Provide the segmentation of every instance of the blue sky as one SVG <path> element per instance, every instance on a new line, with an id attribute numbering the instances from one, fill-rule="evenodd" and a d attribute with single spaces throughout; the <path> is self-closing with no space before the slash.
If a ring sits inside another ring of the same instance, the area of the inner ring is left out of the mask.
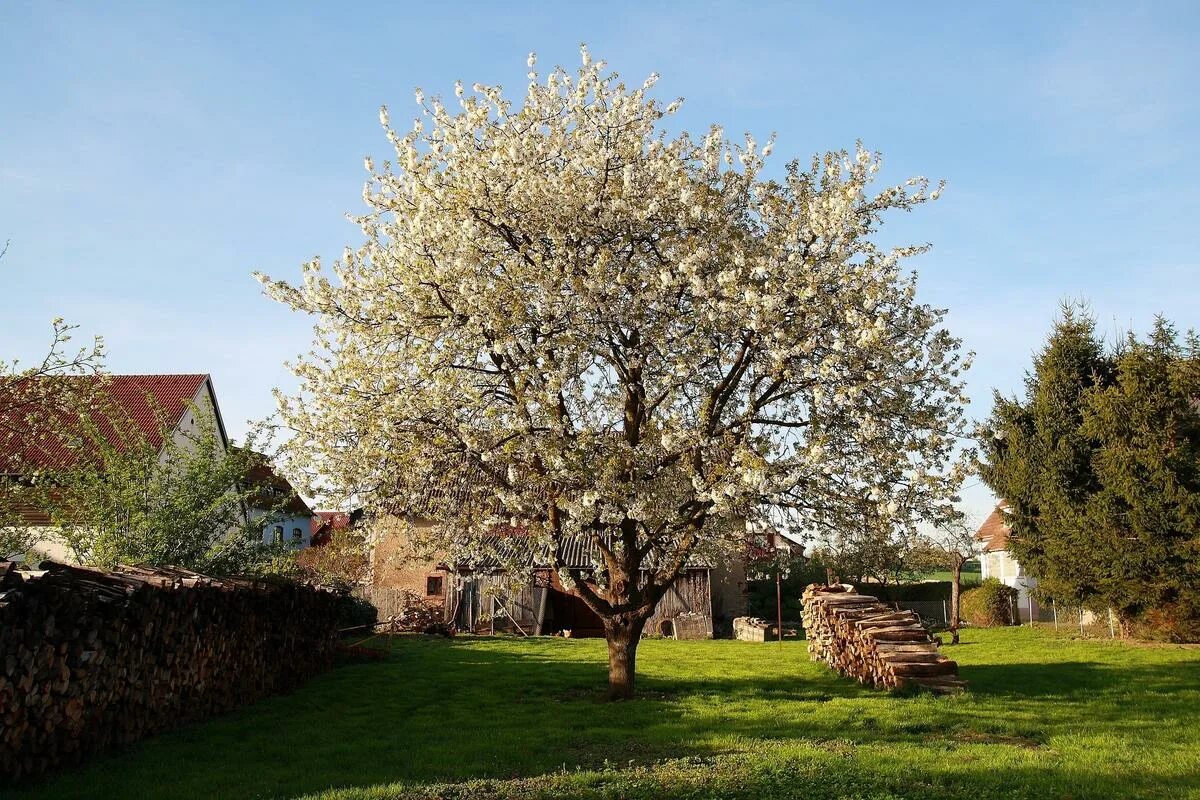
<path id="1" fill-rule="evenodd" d="M 35 357 L 56 314 L 107 338 L 113 372 L 211 372 L 231 432 L 272 411 L 271 387 L 292 385 L 282 361 L 308 349 L 310 322 L 262 298 L 250 272 L 293 277 L 312 255 L 335 256 L 358 236 L 344 214 L 359 211 L 363 155 L 387 155 L 376 109 L 387 102 L 396 121 L 411 113 L 414 86 L 450 96 L 454 79 L 521 86 L 527 51 L 537 50 L 541 66 L 577 64 L 579 41 L 632 80 L 660 71 L 660 96 L 687 98 L 678 124 L 696 131 L 716 121 L 732 132 L 778 133 L 775 162 L 863 142 L 886 155 L 885 182 L 918 173 L 950 182 L 943 199 L 885 227 L 884 241 L 930 241 L 934 250 L 917 260 L 923 300 L 951 309 L 949 325 L 978 355 L 970 380 L 973 415 L 986 416 L 993 388 L 1014 391 L 1062 298 L 1087 298 L 1106 331 L 1146 327 L 1156 312 L 1186 327 L 1200 324 L 1200 169 L 1194 149 L 1200 124 L 1200 6 L 1132 3 L 758 4 L 501 4 L 297 3 L 8 3 L 0 6 L 0 240 L 12 240 L 0 267 L 0 353 Z M 968 508 L 984 514 L 991 499 L 981 486 L 967 490 Z"/>

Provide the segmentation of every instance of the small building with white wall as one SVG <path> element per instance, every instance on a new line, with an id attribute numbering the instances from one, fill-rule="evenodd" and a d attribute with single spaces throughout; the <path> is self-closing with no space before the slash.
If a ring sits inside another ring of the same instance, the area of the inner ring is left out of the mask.
<path id="1" fill-rule="evenodd" d="M 266 455 L 254 453 L 253 465 L 247 478 L 248 484 L 254 488 L 248 508 L 248 519 L 262 523 L 262 540 L 264 544 L 285 544 L 298 551 L 311 545 L 313 532 L 319 525 L 319 518 L 287 480 L 275 471 Z"/>
<path id="2" fill-rule="evenodd" d="M 1037 588 L 1037 579 L 1026 572 L 1008 548 L 1011 530 L 1004 518 L 1007 506 L 1002 502 L 990 514 L 976 533 L 976 539 L 982 543 L 981 570 L 982 579 L 994 578 L 1018 591 L 1016 618 L 1021 622 L 1041 619 L 1043 610 L 1032 592 Z"/>

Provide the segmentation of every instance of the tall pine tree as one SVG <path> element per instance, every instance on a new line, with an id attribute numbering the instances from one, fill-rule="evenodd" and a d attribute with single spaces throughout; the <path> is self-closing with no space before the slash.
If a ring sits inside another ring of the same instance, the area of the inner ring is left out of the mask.
<path id="1" fill-rule="evenodd" d="M 1092 464 L 1099 488 L 1086 505 L 1086 522 L 1095 540 L 1096 586 L 1098 595 L 1117 611 L 1124 630 L 1131 621 L 1149 613 L 1176 638 L 1194 638 L 1187 631 L 1200 616 L 1200 412 L 1200 342 L 1190 333 L 1182 344 L 1172 324 L 1159 317 L 1145 342 L 1130 335 L 1115 357 L 1115 377 L 1109 386 L 1092 388 L 1085 397 L 1082 432 L 1095 446 Z"/>
<path id="2" fill-rule="evenodd" d="M 1011 552 L 1039 582 L 1039 591 L 1046 597 L 1099 609 L 1113 607 L 1127 633 L 1135 619 L 1148 615 L 1178 638 L 1189 638 L 1188 625 L 1200 616 L 1200 465 L 1200 411 L 1200 345 L 1191 333 L 1182 344 L 1170 324 L 1160 319 L 1145 342 L 1131 335 L 1115 352 L 1107 351 L 1087 310 L 1075 304 L 1065 306 L 1025 383 L 1025 398 L 997 396 L 983 451 L 982 479 L 1007 502 Z"/>
<path id="3" fill-rule="evenodd" d="M 1084 603 L 1097 592 L 1097 574 L 1090 559 L 1077 557 L 1094 546 L 1083 523 L 1088 499 L 1099 487 L 1091 465 L 1095 446 L 1082 434 L 1083 400 L 1089 390 L 1110 380 L 1111 364 L 1086 308 L 1066 304 L 1025 381 L 1025 399 L 996 395 L 990 426 L 992 436 L 982 443 L 986 461 L 982 468 L 982 478 L 1007 504 L 1011 551 L 1028 572 L 1037 576 L 1042 592 L 1064 602 Z"/>

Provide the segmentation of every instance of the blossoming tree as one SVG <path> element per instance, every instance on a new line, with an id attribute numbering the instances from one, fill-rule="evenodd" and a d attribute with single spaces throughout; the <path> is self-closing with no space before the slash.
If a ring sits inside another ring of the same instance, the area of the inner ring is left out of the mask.
<path id="1" fill-rule="evenodd" d="M 294 434 L 287 451 L 312 488 L 353 496 L 375 510 L 433 506 L 443 547 L 462 546 L 497 524 L 516 524 L 552 558 L 562 578 L 602 619 L 608 642 L 610 696 L 632 695 L 637 642 L 657 602 L 695 556 L 715 557 L 744 548 L 747 526 L 770 522 L 808 528 L 853 524 L 868 511 L 907 525 L 945 510 L 961 477 L 949 463 L 963 425 L 960 344 L 942 328 L 942 312 L 914 302 L 914 278 L 900 273 L 900 262 L 924 248 L 879 249 L 871 240 L 885 211 L 910 209 L 937 196 L 924 178 L 869 193 L 880 158 L 861 148 L 788 165 L 773 179 L 762 172 L 773 143 L 730 142 L 716 126 L 701 138 L 667 135 L 662 123 L 680 104 L 663 105 L 649 96 L 657 76 L 630 88 L 584 50 L 581 69 L 539 76 L 533 55 L 522 103 L 507 100 L 500 87 L 456 84 L 457 110 L 417 93 L 421 114 L 407 133 L 392 127 L 386 107 L 379 115 L 396 157 L 377 166 L 368 158 L 362 246 L 347 250 L 328 276 L 318 260 L 305 265 L 300 285 L 260 277 L 271 297 L 317 317 L 315 350 L 293 366 L 302 386 L 297 396 L 280 396 L 281 418 Z M 568 568 L 563 543 L 587 536 L 598 556 L 590 569 Z"/>

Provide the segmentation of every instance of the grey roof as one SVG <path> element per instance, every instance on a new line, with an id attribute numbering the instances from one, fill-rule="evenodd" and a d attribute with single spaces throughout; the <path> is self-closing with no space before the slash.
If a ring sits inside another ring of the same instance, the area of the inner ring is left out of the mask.
<path id="1" fill-rule="evenodd" d="M 486 570 L 502 569 L 510 565 L 537 568 L 553 568 L 554 560 L 548 546 L 520 532 L 508 532 L 484 535 L 462 543 L 461 549 L 471 554 L 453 561 L 452 566 L 459 569 Z M 591 569 L 602 562 L 599 548 L 590 535 L 577 534 L 564 537 L 558 547 L 562 562 L 568 569 Z M 694 554 L 689 557 L 686 565 L 688 569 L 708 569 L 713 566 L 709 561 Z"/>

